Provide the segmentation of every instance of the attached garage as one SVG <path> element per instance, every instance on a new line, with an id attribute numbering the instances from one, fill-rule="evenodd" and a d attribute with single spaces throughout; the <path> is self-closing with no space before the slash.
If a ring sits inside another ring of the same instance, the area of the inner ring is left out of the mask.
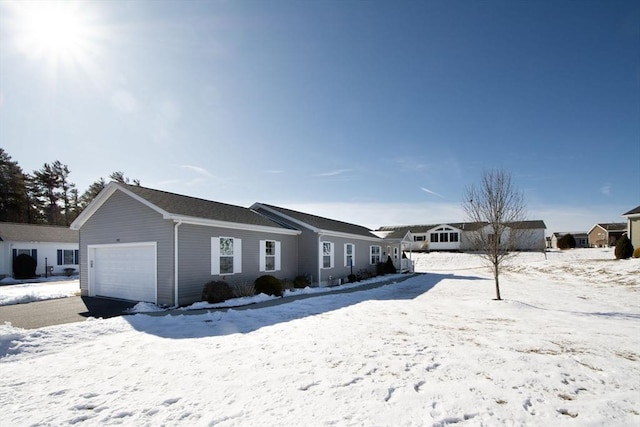
<path id="1" fill-rule="evenodd" d="M 157 244 L 152 242 L 122 244 L 110 245 L 88 245 L 89 283 L 89 295 L 156 303 L 157 299 Z"/>

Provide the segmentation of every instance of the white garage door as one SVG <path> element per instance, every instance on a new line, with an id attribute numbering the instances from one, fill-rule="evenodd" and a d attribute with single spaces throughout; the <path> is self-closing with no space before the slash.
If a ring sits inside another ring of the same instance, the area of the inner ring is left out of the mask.
<path id="1" fill-rule="evenodd" d="M 102 296 L 137 301 L 156 302 L 156 243 L 142 243 L 140 244 L 133 244 L 109 246 L 99 246 L 89 247 L 90 289 L 90 294 L 96 296 Z"/>

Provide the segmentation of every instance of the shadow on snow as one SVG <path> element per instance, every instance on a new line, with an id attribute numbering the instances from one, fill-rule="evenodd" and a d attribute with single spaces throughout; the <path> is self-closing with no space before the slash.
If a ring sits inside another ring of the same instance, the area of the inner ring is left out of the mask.
<path id="1" fill-rule="evenodd" d="M 406 279 L 400 278 L 391 284 L 387 282 L 370 284 L 348 289 L 338 289 L 327 293 L 315 294 L 308 294 L 277 299 L 261 303 L 241 307 L 198 310 L 198 314 L 186 312 L 174 312 L 160 316 L 151 314 L 138 314 L 124 317 L 136 330 L 166 338 L 178 339 L 207 337 L 249 333 L 265 327 L 326 313 L 369 301 L 392 301 L 411 300 L 424 294 L 444 279 L 463 280 L 488 280 L 480 277 L 430 273 L 417 275 Z"/>

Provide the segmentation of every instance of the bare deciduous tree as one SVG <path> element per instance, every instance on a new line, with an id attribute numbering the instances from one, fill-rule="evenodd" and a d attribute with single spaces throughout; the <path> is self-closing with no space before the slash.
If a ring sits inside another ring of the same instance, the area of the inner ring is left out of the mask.
<path id="1" fill-rule="evenodd" d="M 475 230 L 467 233 L 471 247 L 478 251 L 488 261 L 491 266 L 495 281 L 496 299 L 501 300 L 499 281 L 499 274 L 505 260 L 513 255 L 519 242 L 524 238 L 523 234 L 529 232 L 521 225 L 526 217 L 526 208 L 522 192 L 514 188 L 511 178 L 511 174 L 503 170 L 496 169 L 483 172 L 480 183 L 469 187 L 466 191 L 463 206 L 467 221 L 477 224 Z"/>

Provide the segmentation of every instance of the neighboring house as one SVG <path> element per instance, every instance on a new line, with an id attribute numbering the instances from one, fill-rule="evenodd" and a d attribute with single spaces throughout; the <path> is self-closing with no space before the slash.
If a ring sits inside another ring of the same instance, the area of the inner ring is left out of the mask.
<path id="1" fill-rule="evenodd" d="M 570 234 L 575 238 L 576 248 L 588 248 L 589 246 L 588 233 L 584 232 L 553 232 L 550 238 L 550 248 L 558 248 L 557 244 L 559 239 L 568 234 Z"/>
<path id="2" fill-rule="evenodd" d="M 411 270 L 411 263 L 409 259 L 403 258 L 403 251 L 405 247 L 403 239 L 382 239 L 365 227 L 313 215 L 262 203 L 256 203 L 250 208 L 274 221 L 288 227 L 300 230 L 298 265 L 299 273 L 310 275 L 313 283 L 318 283 L 322 286 L 335 284 L 337 280 L 345 280 L 350 273 L 356 274 L 361 271 L 375 272 L 376 264 L 387 261 L 387 257 L 391 257 L 398 272 Z"/>
<path id="3" fill-rule="evenodd" d="M 432 226 L 422 225 L 410 225 L 406 226 L 386 226 L 380 227 L 376 230 L 372 232 L 380 238 L 404 242 L 405 250 L 420 252 L 428 250 L 429 241 L 428 240 L 428 229 Z"/>
<path id="4" fill-rule="evenodd" d="M 464 251 L 473 249 L 470 240 L 471 233 L 481 231 L 489 234 L 489 228 L 486 223 L 451 223 L 432 225 L 388 226 L 380 227 L 375 233 L 385 238 L 393 236 L 409 236 L 409 248 L 413 251 Z M 543 250 L 545 243 L 544 233 L 547 226 L 540 220 L 526 221 L 510 224 L 508 231 L 518 229 L 518 240 L 515 247 L 520 250 Z"/>
<path id="5" fill-rule="evenodd" d="M 640 206 L 635 208 L 622 215 L 627 217 L 627 226 L 628 236 L 634 248 L 640 248 Z"/>
<path id="6" fill-rule="evenodd" d="M 78 258 L 78 232 L 67 227 L 29 224 L 0 222 L 0 278 L 13 276 L 13 261 L 19 254 L 28 254 L 37 261 L 36 275 L 44 276 L 51 274 L 65 274 L 65 269 L 73 269 L 76 273 L 79 267 Z"/>
<path id="7" fill-rule="evenodd" d="M 215 202 L 137 186 L 110 182 L 72 224 L 71 228 L 80 232 L 80 287 L 82 295 L 110 297 L 168 305 L 184 305 L 200 300 L 204 284 L 211 280 L 225 280 L 231 283 L 252 283 L 260 275 L 271 274 L 280 278 L 293 279 L 298 273 L 298 248 L 300 231 L 275 222 L 247 208 Z"/>
<path id="8" fill-rule="evenodd" d="M 608 247 L 615 246 L 617 241 L 627 230 L 627 223 L 601 223 L 594 225 L 588 233 L 589 247 Z"/>

